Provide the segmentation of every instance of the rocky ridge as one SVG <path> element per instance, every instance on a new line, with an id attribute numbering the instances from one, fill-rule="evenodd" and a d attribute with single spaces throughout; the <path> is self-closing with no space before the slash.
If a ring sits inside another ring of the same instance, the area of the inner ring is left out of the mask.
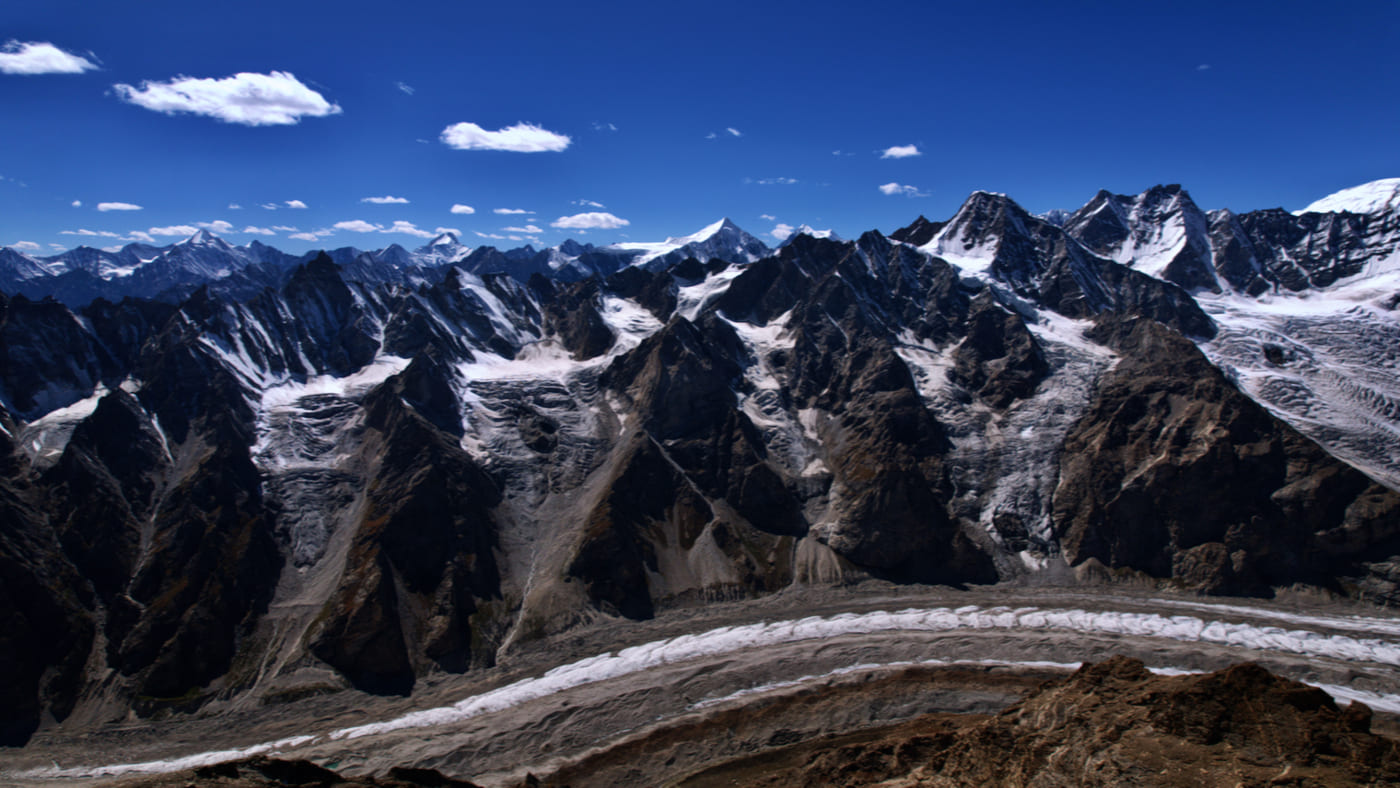
<path id="1" fill-rule="evenodd" d="M 635 267 L 599 247 L 535 254 L 441 253 L 436 267 L 377 265 L 400 273 L 368 277 L 373 259 L 327 254 L 289 266 L 249 296 L 220 279 L 170 303 L 129 298 L 73 308 L 20 295 L 0 299 L 0 437 L 3 460 L 0 583 L 11 625 L 0 629 L 7 679 L 6 743 L 21 743 L 46 720 L 103 721 L 119 709 L 147 715 L 285 699 L 350 687 L 373 693 L 410 693 L 422 677 L 494 665 L 531 641 L 595 619 L 643 619 L 666 607 L 759 596 L 800 584 L 876 579 L 923 583 L 1063 582 L 1102 569 L 1199 592 L 1266 595 L 1291 584 L 1391 600 L 1400 546 L 1395 458 L 1351 467 L 1280 418 L 1294 413 L 1238 384 L 1241 368 L 1219 362 L 1240 336 L 1201 279 L 1212 269 L 1220 297 L 1251 298 L 1255 279 L 1317 290 L 1383 250 L 1320 262 L 1298 281 L 1263 263 L 1239 286 L 1184 191 L 1167 186 L 1132 199 L 1101 195 L 1060 227 L 1028 214 L 1007 197 L 977 192 L 950 221 L 841 241 L 801 233 L 767 257 L 739 243 L 726 257 L 692 244 L 737 235 L 728 225 Z M 1398 422 L 1382 395 L 1367 410 L 1384 430 Z M 1271 241 L 1241 223 L 1256 262 Z M 1357 227 L 1343 244 L 1385 245 Z M 1385 309 L 1365 305 L 1365 314 L 1388 326 Z M 1164 248 L 1178 226 L 1185 246 Z"/>

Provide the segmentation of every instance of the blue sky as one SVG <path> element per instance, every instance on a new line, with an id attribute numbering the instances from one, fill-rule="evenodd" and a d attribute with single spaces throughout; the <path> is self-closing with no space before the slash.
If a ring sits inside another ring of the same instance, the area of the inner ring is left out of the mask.
<path id="1" fill-rule="evenodd" d="M 341 246 L 419 245 L 438 228 L 459 229 L 468 245 L 643 240 L 687 234 L 725 215 L 769 241 L 775 228 L 806 223 L 852 237 L 869 228 L 891 231 L 920 215 L 946 219 L 975 188 L 1005 192 L 1032 211 L 1079 207 L 1100 188 L 1132 194 L 1158 183 L 1182 183 L 1204 208 L 1300 207 L 1339 188 L 1400 174 L 1400 4 L 1023 2 L 582 2 L 204 3 L 45 0 L 0 8 L 0 160 L 0 243 L 42 254 L 77 245 L 113 246 L 138 237 L 169 244 L 186 228 L 206 226 L 239 245 L 256 238 L 289 251 Z"/>

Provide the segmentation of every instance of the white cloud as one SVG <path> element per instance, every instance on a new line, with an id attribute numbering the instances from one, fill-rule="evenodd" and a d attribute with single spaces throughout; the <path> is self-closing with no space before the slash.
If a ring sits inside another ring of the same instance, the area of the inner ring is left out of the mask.
<path id="1" fill-rule="evenodd" d="M 493 240 L 508 240 L 506 237 L 498 234 L 490 233 L 485 233 L 478 231 L 474 231 L 474 234 L 481 238 Z"/>
<path id="2" fill-rule="evenodd" d="M 45 42 L 21 42 L 10 40 L 0 47 L 0 73 L 19 75 L 60 74 L 75 74 L 98 69 L 98 66 L 85 58 L 65 52 L 51 43 Z"/>
<path id="3" fill-rule="evenodd" d="M 377 232 L 382 230 L 381 226 L 369 223 L 362 220 L 352 220 L 334 223 L 333 228 L 336 230 L 343 230 L 361 233 Z"/>
<path id="4" fill-rule="evenodd" d="M 473 214 L 477 211 L 471 206 L 463 204 L 454 204 L 449 211 L 454 214 Z"/>
<path id="5" fill-rule="evenodd" d="M 431 238 L 437 234 L 419 228 L 411 222 L 402 220 L 398 220 L 390 227 L 380 230 L 384 233 L 393 233 L 406 234 L 422 238 Z"/>
<path id="6" fill-rule="evenodd" d="M 536 235 L 542 233 L 543 229 L 532 224 L 528 224 L 523 227 L 510 226 L 501 228 L 502 232 L 515 233 L 529 235 Z"/>
<path id="7" fill-rule="evenodd" d="M 74 200 L 71 204 L 72 207 L 82 207 L 82 201 L 80 200 Z"/>
<path id="8" fill-rule="evenodd" d="M 283 226 L 273 225 L 272 230 L 290 233 L 295 233 L 299 231 L 297 227 L 291 226 Z"/>
<path id="9" fill-rule="evenodd" d="M 735 137 L 739 137 L 743 136 L 741 132 L 735 128 L 731 127 L 727 127 L 726 130 L 728 133 Z"/>
<path id="10" fill-rule="evenodd" d="M 28 241 L 20 241 L 10 245 L 14 248 L 24 251 L 37 251 L 42 248 L 39 243 Z"/>
<path id="11" fill-rule="evenodd" d="M 706 135 L 705 139 L 713 139 L 717 138 L 717 134 L 714 132 L 710 132 Z"/>
<path id="12" fill-rule="evenodd" d="M 798 179 L 787 177 L 776 177 L 772 178 L 762 178 L 752 182 L 762 185 L 793 185 L 799 183 Z M 745 182 L 749 182 L 748 178 Z"/>
<path id="13" fill-rule="evenodd" d="M 155 244 L 156 242 L 155 237 L 144 231 L 134 231 L 130 233 L 130 240 L 138 241 L 149 244 Z"/>
<path id="14" fill-rule="evenodd" d="M 121 251 L 122 247 L 121 245 L 111 245 L 113 246 L 102 247 L 102 251 L 110 253 L 116 253 Z"/>
<path id="15" fill-rule="evenodd" d="M 298 233 L 290 235 L 289 238 L 299 240 L 313 242 L 319 241 L 320 237 L 313 233 L 305 232 L 307 233 Z"/>
<path id="16" fill-rule="evenodd" d="M 255 226 L 246 226 L 241 232 L 245 234 L 252 234 L 268 236 L 276 235 L 275 229 L 257 227 Z"/>
<path id="17" fill-rule="evenodd" d="M 529 123 L 520 123 L 495 131 L 487 131 L 475 123 L 463 122 L 446 127 L 442 132 L 440 138 L 442 142 L 453 148 L 461 150 L 496 150 L 526 153 L 541 152 L 561 152 L 571 144 L 571 138 Z"/>
<path id="18" fill-rule="evenodd" d="M 520 215 L 533 214 L 536 212 L 522 209 L 496 208 L 498 209 L 493 209 L 493 213 L 500 215 Z"/>
<path id="19" fill-rule="evenodd" d="M 143 82 L 140 88 L 118 83 L 112 87 L 122 100 L 165 114 L 188 113 L 212 117 L 224 122 L 253 126 L 298 124 L 303 116 L 318 117 L 342 113 L 341 108 L 301 82 L 292 73 L 275 71 L 268 74 L 242 72 L 224 79 L 177 77 L 167 82 Z"/>
<path id="20" fill-rule="evenodd" d="M 608 122 L 609 123 L 595 122 L 592 124 L 595 131 L 610 131 L 614 132 L 618 131 L 618 127 L 614 123 Z"/>
<path id="21" fill-rule="evenodd" d="M 136 211 L 143 210 L 143 206 L 122 202 L 102 202 L 97 205 L 98 212 L 121 211 Z"/>
<path id="22" fill-rule="evenodd" d="M 462 232 L 460 229 L 447 227 L 437 227 L 434 231 L 434 235 L 440 235 L 446 233 L 450 233 L 456 236 L 461 236 Z"/>
<path id="23" fill-rule="evenodd" d="M 415 92 L 414 88 L 401 81 L 396 83 L 396 87 L 405 94 L 412 96 Z"/>
<path id="24" fill-rule="evenodd" d="M 369 197 L 363 198 L 359 201 L 363 203 L 380 204 L 407 204 L 411 201 L 405 198 L 390 196 L 386 196 L 380 197 Z"/>
<path id="25" fill-rule="evenodd" d="M 266 210 L 274 211 L 278 209 L 279 206 L 275 203 L 265 203 L 259 206 Z"/>
<path id="26" fill-rule="evenodd" d="M 893 146 L 884 150 L 881 155 L 881 159 L 896 159 L 921 156 L 922 153 L 915 144 L 900 146 Z"/>
<path id="27" fill-rule="evenodd" d="M 288 208 L 295 209 L 305 209 L 309 206 L 301 200 L 294 199 L 285 201 Z"/>
<path id="28" fill-rule="evenodd" d="M 84 228 L 76 230 L 70 230 L 60 231 L 59 234 L 68 235 L 72 235 L 88 237 L 97 237 L 120 238 L 120 234 L 108 231 L 94 231 Z"/>
<path id="29" fill-rule="evenodd" d="M 776 216 L 771 215 L 767 214 L 761 214 L 759 217 L 767 221 L 776 221 Z"/>
<path id="30" fill-rule="evenodd" d="M 230 203 L 227 207 L 228 210 L 241 210 L 242 206 L 236 203 Z"/>
<path id="31" fill-rule="evenodd" d="M 212 222 L 203 222 L 198 224 L 198 226 L 216 233 L 230 233 L 235 231 L 234 226 L 228 222 L 223 220 L 216 220 Z"/>
<path id="32" fill-rule="evenodd" d="M 149 234 L 153 236 L 190 236 L 199 231 L 198 227 L 187 225 L 175 225 L 164 227 L 153 227 L 148 230 Z"/>
<path id="33" fill-rule="evenodd" d="M 917 187 L 910 185 L 902 185 L 896 182 L 892 182 L 878 186 L 879 191 L 887 196 L 904 195 L 908 197 L 927 197 L 929 195 L 920 191 Z"/>
<path id="34" fill-rule="evenodd" d="M 61 251 L 69 248 L 63 244 L 50 242 L 49 246 L 52 250 Z"/>
<path id="35" fill-rule="evenodd" d="M 564 229 L 614 229 L 629 225 L 629 221 L 605 212 L 588 212 L 569 216 L 563 216 L 550 223 L 552 227 Z"/>
<path id="36" fill-rule="evenodd" d="M 770 233 L 771 236 L 778 240 L 786 240 L 795 232 L 796 228 L 786 223 L 781 223 L 776 225 Z"/>
<path id="37" fill-rule="evenodd" d="M 572 200 L 572 204 L 583 207 L 587 207 L 599 209 L 605 209 L 606 206 L 596 201 L 586 199 Z"/>

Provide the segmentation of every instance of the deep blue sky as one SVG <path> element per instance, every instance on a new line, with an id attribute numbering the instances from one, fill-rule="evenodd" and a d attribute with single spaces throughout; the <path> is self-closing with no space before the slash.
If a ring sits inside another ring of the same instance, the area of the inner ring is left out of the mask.
<path id="1" fill-rule="evenodd" d="M 0 245 L 115 245 L 137 232 L 228 222 L 231 243 L 258 238 L 292 252 L 324 246 L 421 245 L 411 233 L 334 230 L 338 222 L 462 229 L 466 244 L 518 245 L 475 235 L 531 236 L 549 245 L 571 236 L 600 243 L 687 234 L 724 215 L 765 238 L 775 225 L 807 223 L 852 237 L 867 229 L 894 230 L 919 214 L 946 219 L 975 188 L 1005 192 L 1032 211 L 1078 207 L 1100 188 L 1132 194 L 1158 183 L 1182 183 L 1204 208 L 1299 207 L 1340 188 L 1400 174 L 1400 4 L 1393 0 L 1332 5 L 1279 2 L 1078 3 L 800 2 L 584 2 L 204 3 L 45 0 L 0 8 L 0 41 L 50 43 L 99 67 L 78 74 L 0 75 Z M 342 111 L 286 125 L 245 126 L 197 114 L 164 114 L 123 99 L 115 86 L 227 77 L 284 71 Z M 492 132 L 524 122 L 572 139 L 559 153 L 453 149 L 439 139 L 446 127 L 465 122 Z M 604 211 L 630 224 L 581 232 L 549 226 L 561 217 Z M 249 227 L 321 233 L 315 241 L 241 233 Z M 918 156 L 882 158 L 882 150 L 915 145 Z M 96 210 L 113 202 L 142 206 L 142 211 Z M 385 195 L 410 202 L 374 205 L 360 200 Z M 472 205 L 474 214 L 450 213 L 453 204 Z M 119 237 L 64 235 L 83 229 Z M 497 207 L 535 211 L 505 217 Z"/>

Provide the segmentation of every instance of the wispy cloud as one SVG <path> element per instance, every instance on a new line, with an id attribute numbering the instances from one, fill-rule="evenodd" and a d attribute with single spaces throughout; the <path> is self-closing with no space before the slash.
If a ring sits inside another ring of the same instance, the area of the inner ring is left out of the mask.
<path id="1" fill-rule="evenodd" d="M 922 153 L 915 144 L 899 146 L 893 146 L 884 150 L 881 155 L 881 159 L 896 159 L 921 156 Z"/>
<path id="2" fill-rule="evenodd" d="M 59 234 L 88 237 L 122 238 L 121 234 L 109 231 L 93 231 L 85 228 L 81 228 L 76 230 L 69 230 L 59 231 Z"/>
<path id="3" fill-rule="evenodd" d="M 164 227 L 155 227 L 149 228 L 148 233 L 153 236 L 173 236 L 184 237 L 193 235 L 198 232 L 200 228 L 189 225 L 173 225 Z"/>
<path id="4" fill-rule="evenodd" d="M 242 205 L 235 203 L 229 203 L 227 207 L 228 210 L 242 210 Z"/>
<path id="5" fill-rule="evenodd" d="M 83 204 L 81 200 L 74 200 L 71 204 L 72 207 L 82 207 Z"/>
<path id="6" fill-rule="evenodd" d="M 618 131 L 618 127 L 613 123 L 609 122 L 605 123 L 601 122 L 595 122 L 592 124 L 594 131 L 607 131 L 614 132 Z"/>
<path id="7" fill-rule="evenodd" d="M 737 129 L 733 127 L 727 127 L 726 130 L 729 134 L 735 137 L 739 137 L 743 136 L 742 132 Z"/>
<path id="8" fill-rule="evenodd" d="M 501 228 L 502 232 L 530 235 L 537 235 L 543 232 L 543 229 L 533 224 L 528 224 L 524 227 L 510 226 Z"/>
<path id="9" fill-rule="evenodd" d="M 744 183 L 755 183 L 761 185 L 793 185 L 801 182 L 797 179 L 789 177 L 770 177 L 772 178 L 752 179 L 748 178 L 744 179 Z"/>
<path id="10" fill-rule="evenodd" d="M 767 214 L 761 214 L 759 218 L 769 221 L 776 221 L 776 216 L 771 215 Z"/>
<path id="11" fill-rule="evenodd" d="M 276 235 L 276 230 L 269 228 L 264 228 L 253 226 L 246 226 L 241 232 L 245 234 L 251 234 L 268 236 L 272 236 Z"/>
<path id="12" fill-rule="evenodd" d="M 449 211 L 454 214 L 473 214 L 477 211 L 472 206 L 463 204 L 454 204 Z"/>
<path id="13" fill-rule="evenodd" d="M 596 201 L 585 199 L 580 199 L 571 201 L 572 204 L 577 206 L 601 209 L 605 209 L 606 206 Z"/>
<path id="14" fill-rule="evenodd" d="M 411 201 L 405 198 L 385 195 L 380 197 L 365 197 L 359 201 L 363 203 L 380 204 L 407 204 Z"/>
<path id="15" fill-rule="evenodd" d="M 282 226 L 274 225 L 272 228 L 273 230 L 282 232 L 293 233 L 299 232 L 299 229 L 297 227 L 289 226 Z"/>
<path id="16" fill-rule="evenodd" d="M 98 212 L 123 211 L 136 211 L 143 210 L 143 206 L 122 202 L 102 202 L 97 205 Z"/>
<path id="17" fill-rule="evenodd" d="M 301 232 L 289 235 L 289 238 L 304 241 L 315 242 L 320 240 L 320 236 L 314 233 L 306 232 Z"/>
<path id="18" fill-rule="evenodd" d="M 415 88 L 401 81 L 396 83 L 396 87 L 405 94 L 412 96 L 415 92 Z"/>
<path id="19" fill-rule="evenodd" d="M 124 83 L 112 86 L 121 100 L 152 110 L 168 114 L 186 113 L 211 117 L 224 122 L 253 126 L 298 124 L 303 117 L 318 117 L 340 114 L 343 110 L 300 81 L 292 73 L 275 71 L 268 74 L 243 72 L 221 79 L 178 76 L 166 82 L 143 82 L 139 88 Z"/>
<path id="20" fill-rule="evenodd" d="M 535 211 L 521 209 L 501 208 L 493 209 L 493 213 L 500 215 L 521 215 L 534 214 Z"/>
<path id="21" fill-rule="evenodd" d="M 486 233 L 478 231 L 474 231 L 475 235 L 484 239 L 495 240 L 508 240 L 507 237 L 499 234 L 491 233 Z"/>
<path id="22" fill-rule="evenodd" d="M 0 46 L 0 73 L 16 75 L 75 74 L 98 69 L 96 64 L 83 57 L 69 53 L 48 42 L 20 42 L 12 40 Z"/>
<path id="23" fill-rule="evenodd" d="M 495 131 L 489 131 L 474 123 L 463 122 L 446 127 L 440 135 L 441 141 L 454 149 L 463 150 L 494 150 L 527 153 L 564 151 L 572 142 L 569 136 L 550 131 L 531 123 L 520 123 Z"/>
<path id="24" fill-rule="evenodd" d="M 332 227 L 336 230 L 340 230 L 364 233 L 377 232 L 381 230 L 381 226 L 361 220 L 349 220 L 335 223 Z"/>
<path id="25" fill-rule="evenodd" d="M 289 208 L 294 209 L 305 209 L 308 207 L 306 203 L 298 199 L 294 199 L 285 201 L 285 205 Z"/>
<path id="26" fill-rule="evenodd" d="M 562 216 L 550 223 L 552 227 L 563 229 L 614 229 L 630 225 L 629 221 L 606 212 L 588 212 L 569 216 Z"/>
<path id="27" fill-rule="evenodd" d="M 917 187 L 910 185 L 902 185 L 896 182 L 892 182 L 878 186 L 878 188 L 881 193 L 889 196 L 902 195 L 909 197 L 926 197 L 930 195 L 920 191 Z"/>
<path id="28" fill-rule="evenodd" d="M 41 245 L 35 242 L 27 241 L 20 241 L 9 245 L 13 248 L 23 251 L 38 251 L 42 249 Z"/>
<path id="29" fill-rule="evenodd" d="M 1212 66 L 1209 64 L 1204 64 L 1204 63 L 1197 66 L 1196 69 L 1198 71 L 1207 71 L 1212 69 Z"/>
<path id="30" fill-rule="evenodd" d="M 462 232 L 460 229 L 447 227 L 437 227 L 434 231 L 434 235 L 439 235 L 449 233 L 455 236 L 461 236 Z"/>
<path id="31" fill-rule="evenodd" d="M 234 226 L 228 222 L 223 220 L 216 220 L 211 222 L 204 222 L 198 223 L 198 227 L 206 229 L 219 234 L 227 234 L 235 231 Z"/>
<path id="32" fill-rule="evenodd" d="M 718 135 L 714 132 L 710 132 L 706 134 L 705 139 L 716 139 Z"/>
<path id="33" fill-rule="evenodd" d="M 770 233 L 771 236 L 780 241 L 787 239 L 795 232 L 796 228 L 789 224 L 781 223 L 776 225 Z"/>
<path id="34" fill-rule="evenodd" d="M 275 203 L 264 203 L 259 206 L 266 210 L 274 211 L 278 209 L 279 206 Z"/>

